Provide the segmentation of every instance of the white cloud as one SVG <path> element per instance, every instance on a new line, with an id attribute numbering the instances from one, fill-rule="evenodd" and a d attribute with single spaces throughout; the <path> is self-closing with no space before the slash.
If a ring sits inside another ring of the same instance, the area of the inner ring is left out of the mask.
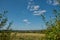
<path id="1" fill-rule="evenodd" d="M 53 5 L 58 5 L 60 3 L 56 0 L 47 0 L 47 3 Z"/>
<path id="2" fill-rule="evenodd" d="M 35 5 L 34 1 L 32 0 L 31 0 L 28 2 L 27 9 L 30 11 L 39 10 L 40 6 L 39 5 Z"/>
<path id="3" fill-rule="evenodd" d="M 39 10 L 40 5 L 39 7 L 39 5 L 35 5 L 33 9 L 35 10 Z"/>
<path id="4" fill-rule="evenodd" d="M 22 21 L 26 22 L 29 20 L 25 19 Z"/>
<path id="5" fill-rule="evenodd" d="M 31 12 L 32 11 L 39 10 L 40 6 L 38 5 L 29 5 L 28 8 Z"/>
<path id="6" fill-rule="evenodd" d="M 34 11 L 33 14 L 36 15 L 40 15 L 46 12 L 46 10 L 41 10 L 39 11 Z"/>
<path id="7" fill-rule="evenodd" d="M 39 10 L 40 6 L 38 5 L 31 5 L 31 3 L 29 3 L 27 7 L 27 9 L 31 10 L 29 11 Z"/>
<path id="8" fill-rule="evenodd" d="M 53 5 L 58 5 L 60 3 L 56 0 L 54 0 Z"/>
<path id="9" fill-rule="evenodd" d="M 46 12 L 46 10 L 42 10 L 40 9 L 40 5 L 37 5 L 33 2 L 35 1 L 30 0 L 28 3 L 27 9 L 33 13 L 33 15 L 40 15 Z"/>
<path id="10" fill-rule="evenodd" d="M 35 5 L 31 5 L 29 10 L 32 11 L 34 11 L 34 8 L 33 10 L 34 6 Z"/>
<path id="11" fill-rule="evenodd" d="M 52 0 L 47 0 L 47 3 L 51 4 L 52 2 Z"/>
<path id="12" fill-rule="evenodd" d="M 28 24 L 32 23 L 27 19 L 24 19 L 23 22 L 27 24 Z"/>
<path id="13" fill-rule="evenodd" d="M 35 3 L 31 2 L 28 2 L 27 10 L 28 9 L 32 9 L 33 8 L 33 4 Z"/>

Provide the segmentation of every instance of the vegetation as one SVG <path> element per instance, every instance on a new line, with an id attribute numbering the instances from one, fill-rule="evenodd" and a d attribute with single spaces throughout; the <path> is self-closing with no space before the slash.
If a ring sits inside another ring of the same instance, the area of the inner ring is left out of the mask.
<path id="1" fill-rule="evenodd" d="M 54 14 L 55 18 L 54 18 L 45 24 L 47 24 L 47 27 L 48 25 L 46 36 L 47 34 L 47 40 L 59 40 L 60 38 L 60 10 L 59 12 L 56 10 L 54 10 Z"/>
<path id="2" fill-rule="evenodd" d="M 59 40 L 60 38 L 60 10 L 53 9 L 53 15 L 52 13 L 53 17 L 51 16 L 50 15 L 50 19 L 51 20 L 47 21 L 45 15 L 44 14 L 42 15 L 41 16 L 43 20 L 47 27 L 46 34 L 46 39 L 44 40 Z M 60 2 L 59 0 L 58 1 Z"/>
<path id="3" fill-rule="evenodd" d="M 47 27 L 47 29 L 45 30 L 40 31 L 42 30 L 38 31 L 40 30 L 37 31 L 21 31 L 23 33 L 18 32 L 20 31 L 14 33 L 11 32 L 14 32 L 10 30 L 11 24 L 13 23 L 9 23 L 8 27 L 5 29 L 8 30 L 10 31 L 1 31 L 1 30 L 5 30 L 2 28 L 6 25 L 7 21 L 7 17 L 6 19 L 5 14 L 7 12 L 4 12 L 4 14 L 0 14 L 0 35 L 0 40 L 59 40 L 60 38 L 60 12 L 56 10 L 53 10 L 54 12 L 53 16 L 55 17 L 53 19 L 51 16 L 49 21 L 45 20 L 45 15 L 41 15 L 41 16 Z M 46 34 L 43 34 L 44 32 Z M 40 34 L 41 32 L 42 34 Z M 38 34 L 35 34 L 36 33 Z M 41 35 L 42 35 L 42 36 L 41 37 Z"/>
<path id="4" fill-rule="evenodd" d="M 59 40 L 60 38 L 60 12 L 57 12 L 57 10 L 54 10 L 55 14 L 54 12 L 55 18 L 49 22 L 48 22 L 47 26 L 48 24 L 47 34 L 46 32 L 47 36 L 47 39 L 52 40 Z M 50 24 L 50 22 L 51 22 L 51 23 Z"/>
<path id="5" fill-rule="evenodd" d="M 0 23 L 0 40 L 59 40 L 60 39 L 60 12 L 56 10 L 53 10 L 54 11 L 54 18 L 50 17 L 50 20 L 48 21 L 45 20 L 45 16 L 44 15 L 41 15 L 41 16 L 47 27 L 47 29 L 46 30 L 35 30 L 35 31 L 33 31 L 31 30 L 31 31 L 16 31 L 15 32 L 10 30 L 10 28 L 12 23 L 9 23 L 8 27 L 6 28 L 6 31 L 3 30 L 3 27 L 6 25 L 7 22 L 7 18 L 4 16 L 6 12 L 4 12 L 4 14 L 0 14 L 0 19 L 2 20 L 0 21 L 1 23 Z M 41 36 L 41 33 L 43 36 Z M 35 34 L 36 32 L 37 34 Z M 45 36 L 45 35 L 47 35 Z M 3 30 L 3 31 L 2 30 Z M 8 30 L 8 31 L 7 31 Z M 44 34 L 43 34 L 44 33 Z M 34 34 L 35 34 L 35 35 Z"/>
<path id="6" fill-rule="evenodd" d="M 10 30 L 11 25 L 13 23 L 10 22 L 6 29 L 2 29 L 6 26 L 4 25 L 7 25 L 8 18 L 7 20 L 6 13 L 9 11 L 5 11 L 2 13 L 0 13 L 0 40 L 10 40 L 11 31 L 10 33 L 10 31 L 9 32 L 1 31 L 2 30 Z"/>
<path id="7" fill-rule="evenodd" d="M 3 13 L 0 13 L 0 40 L 59 40 L 60 39 L 60 10 L 53 9 L 53 19 L 52 16 L 50 16 L 50 20 L 48 21 L 46 19 L 45 15 L 44 14 L 41 15 L 42 18 L 47 27 L 47 28 L 46 30 L 40 30 L 40 31 L 38 30 L 38 31 L 20 31 L 20 32 L 18 31 L 18 32 L 14 32 L 10 30 L 11 24 L 13 24 L 10 22 L 9 25 L 7 26 L 6 31 L 1 31 L 4 30 L 3 28 L 5 27 L 5 25 L 7 25 L 7 21 L 9 20 L 7 18 L 5 14 L 7 13 L 7 11 L 4 11 Z M 60 1 L 59 0 L 57 0 L 60 3 Z M 8 32 L 7 30 L 9 30 Z M 20 32 L 22 32 L 20 33 Z M 44 34 L 43 34 L 44 33 Z"/>

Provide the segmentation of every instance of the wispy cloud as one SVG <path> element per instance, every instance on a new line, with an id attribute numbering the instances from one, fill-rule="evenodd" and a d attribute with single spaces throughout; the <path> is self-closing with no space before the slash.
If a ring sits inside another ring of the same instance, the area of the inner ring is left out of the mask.
<path id="1" fill-rule="evenodd" d="M 24 19 L 23 22 L 27 24 L 28 24 L 32 23 L 27 19 Z"/>
<path id="2" fill-rule="evenodd" d="M 38 5 L 33 5 L 31 6 L 30 6 L 29 10 L 32 11 L 39 10 L 40 6 Z"/>
<path id="3" fill-rule="evenodd" d="M 40 15 L 46 12 L 46 10 L 41 10 L 40 5 L 36 5 L 33 0 L 30 0 L 28 3 L 27 9 L 30 11 L 32 11 L 33 15 Z"/>
<path id="4" fill-rule="evenodd" d="M 39 11 L 34 11 L 33 14 L 36 15 L 40 15 L 46 12 L 46 10 L 41 10 Z"/>
<path id="5" fill-rule="evenodd" d="M 58 5 L 60 3 L 56 0 L 47 0 L 47 3 L 53 5 Z"/>

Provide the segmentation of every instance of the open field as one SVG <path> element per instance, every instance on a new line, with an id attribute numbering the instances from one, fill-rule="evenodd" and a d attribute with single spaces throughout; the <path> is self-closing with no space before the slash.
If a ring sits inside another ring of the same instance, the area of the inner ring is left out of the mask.
<path id="1" fill-rule="evenodd" d="M 10 39 L 13 40 L 44 40 L 45 34 L 35 33 L 11 33 Z M 6 36 L 6 38 L 7 38 L 7 37 Z"/>
<path id="2" fill-rule="evenodd" d="M 28 36 L 40 36 L 44 37 L 45 35 L 46 34 L 35 33 L 11 33 L 11 37 L 12 36 L 15 34 L 17 35 L 15 36 L 21 36 L 19 35 L 25 36 L 23 35 Z"/>
<path id="3" fill-rule="evenodd" d="M 15 33 L 17 34 L 12 33 L 11 35 L 12 39 L 14 37 L 15 39 L 13 40 L 18 40 L 16 39 L 21 40 L 43 40 L 43 39 L 45 36 L 45 34 L 33 33 Z M 16 36 L 14 36 L 14 35 L 15 35 Z"/>

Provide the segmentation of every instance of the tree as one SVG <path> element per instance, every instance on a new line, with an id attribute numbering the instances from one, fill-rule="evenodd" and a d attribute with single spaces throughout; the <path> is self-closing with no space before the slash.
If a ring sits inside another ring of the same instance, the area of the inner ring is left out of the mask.
<path id="1" fill-rule="evenodd" d="M 56 0 L 59 2 L 60 4 L 60 0 Z"/>
<path id="2" fill-rule="evenodd" d="M 41 15 L 42 18 L 47 27 L 46 36 L 46 40 L 59 40 L 60 38 L 60 10 L 53 9 L 53 14 L 54 18 L 53 19 L 50 15 L 50 19 L 51 20 L 47 21 L 45 15 Z M 60 0 L 56 0 L 59 2 L 60 4 Z M 60 7 L 60 6 L 59 5 L 59 7 Z"/>
<path id="3" fill-rule="evenodd" d="M 5 29 L 2 28 L 5 27 L 5 25 L 7 25 L 8 20 L 6 16 L 6 13 L 9 11 L 5 11 L 2 13 L 0 13 L 0 31 L 1 35 L 0 36 L 0 40 L 10 40 L 11 31 L 5 32 L 7 31 L 1 31 Z M 6 29 L 6 30 L 10 30 L 10 29 L 12 22 L 10 22 Z"/>

